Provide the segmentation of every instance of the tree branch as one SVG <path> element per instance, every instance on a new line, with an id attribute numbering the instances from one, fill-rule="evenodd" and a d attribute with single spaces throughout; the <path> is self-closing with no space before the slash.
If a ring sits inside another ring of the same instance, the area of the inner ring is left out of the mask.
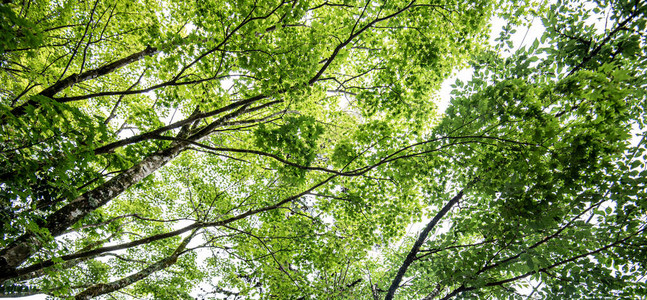
<path id="1" fill-rule="evenodd" d="M 412 248 L 407 255 L 404 261 L 400 267 L 389 288 L 386 297 L 385 295 L 385 300 L 392 300 L 408 268 L 415 260 L 420 248 L 427 238 L 427 237 L 437 224 L 464 195 L 464 190 L 460 190 L 458 194 L 451 199 L 434 217 L 425 227 L 418 237 Z"/>

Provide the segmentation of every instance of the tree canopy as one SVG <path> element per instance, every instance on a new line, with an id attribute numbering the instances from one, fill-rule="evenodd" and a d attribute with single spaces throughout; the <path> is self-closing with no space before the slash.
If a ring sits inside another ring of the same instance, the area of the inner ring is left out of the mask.
<path id="1" fill-rule="evenodd" d="M 44 294 L 59 298 L 236 299 L 437 299 L 483 298 L 502 299 L 647 298 L 647 214 L 644 130 L 647 53 L 647 4 L 637 0 L 532 2 L 478 0 L 389 1 L 212 1 L 208 0 L 76 1 L 25 0 L 0 3 L 0 140 L 0 296 Z M 445 112 L 437 110 L 439 85 L 456 69 L 472 67 L 473 79 L 454 84 L 451 103 Z M 540 38 L 517 48 L 510 39 L 518 25 L 525 26 L 540 19 L 545 29 Z M 507 21 L 495 45 L 488 45 L 489 22 L 494 15 Z"/>

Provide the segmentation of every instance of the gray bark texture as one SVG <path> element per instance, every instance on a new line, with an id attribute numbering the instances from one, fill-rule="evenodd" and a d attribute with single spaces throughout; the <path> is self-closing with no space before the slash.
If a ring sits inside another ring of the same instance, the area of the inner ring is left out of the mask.
<path id="1" fill-rule="evenodd" d="M 60 235 L 68 228 L 91 212 L 107 203 L 122 193 L 131 186 L 148 176 L 171 160 L 186 148 L 186 144 L 175 144 L 145 158 L 139 163 L 96 188 L 81 195 L 48 217 L 42 228 L 47 229 L 52 237 Z M 33 233 L 27 232 L 0 251 L 0 283 L 17 276 L 16 268 L 37 251 L 41 244 L 40 239 Z"/>

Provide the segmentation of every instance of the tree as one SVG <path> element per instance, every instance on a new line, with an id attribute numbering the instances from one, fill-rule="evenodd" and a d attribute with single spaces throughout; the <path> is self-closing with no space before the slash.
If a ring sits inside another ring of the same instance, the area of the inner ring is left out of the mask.
<path id="1" fill-rule="evenodd" d="M 447 74 L 473 50 L 478 48 L 492 4 L 487 1 L 434 3 L 411 1 L 391 1 L 379 5 L 368 2 L 242 1 L 223 3 L 214 1 L 82 2 L 29 1 L 2 5 L 3 20 L 8 20 L 2 53 L 3 81 L 9 83 L 3 91 L 2 134 L 3 248 L 0 252 L 0 273 L 7 288 L 26 280 L 40 291 L 59 296 L 91 297 L 123 289 L 137 283 L 129 292 L 172 297 L 186 296 L 199 277 L 194 252 L 199 248 L 250 249 L 249 256 L 264 242 L 260 232 L 278 230 L 278 237 L 295 239 L 294 225 L 302 224 L 303 234 L 318 237 L 303 243 L 331 251 L 329 241 L 341 235 L 313 217 L 309 203 L 298 203 L 305 194 L 345 176 L 368 176 L 374 169 L 395 159 L 367 147 L 373 133 L 388 137 L 423 128 L 422 121 L 432 117 L 434 112 L 425 99 Z M 231 262 L 222 271 L 231 275 L 234 287 L 244 278 L 242 262 Z M 165 269 L 170 274 L 162 279 L 177 290 L 164 290 L 149 277 Z M 282 258 L 267 246 L 259 249 L 270 253 L 284 275 L 291 276 Z M 382 141 L 383 148 L 404 145 L 405 141 Z M 293 211 L 288 223 L 283 223 L 286 208 Z M 381 223 L 392 222 L 385 217 L 375 216 Z M 198 236 L 201 247 L 189 243 Z M 393 229 L 384 238 L 395 235 Z"/>
<path id="2" fill-rule="evenodd" d="M 547 297 L 644 296 L 644 219 L 643 143 L 629 147 L 631 125 L 643 130 L 645 6 L 639 2 L 596 4 L 608 14 L 609 29 L 597 33 L 577 3 L 556 3 L 543 18 L 547 31 L 541 41 L 502 59 L 503 47 L 487 49 L 483 32 L 495 2 L 328 2 L 164 2 L 127 3 L 30 1 L 3 5 L 2 80 L 9 83 L 1 95 L 3 240 L 0 261 L 4 294 L 39 293 L 83 299 L 99 296 L 169 298 L 216 297 L 311 298 L 445 298 L 487 295 L 512 299 L 526 277 L 541 285 L 532 292 Z M 457 95 L 445 116 L 438 116 L 430 99 L 442 79 L 469 57 L 476 72 L 472 82 L 457 86 Z M 427 213 L 431 220 L 415 241 L 403 235 L 405 227 Z M 527 8 L 510 4 L 519 11 L 507 15 L 515 23 Z M 429 237 L 440 223 L 449 228 Z M 381 248 L 378 258 L 367 254 L 367 250 Z M 401 248 L 385 250 L 403 241 Z"/>
<path id="3" fill-rule="evenodd" d="M 435 129 L 436 136 L 478 137 L 490 140 L 446 148 L 444 154 L 450 178 L 447 185 L 455 191 L 453 196 L 445 190 L 429 191 L 434 199 L 446 199 L 422 231 L 393 262 L 398 272 L 393 276 L 385 299 L 392 299 L 399 289 L 407 289 L 398 296 L 403 298 L 448 299 L 458 297 L 526 299 L 535 294 L 538 298 L 583 299 L 620 298 L 632 299 L 645 297 L 645 195 L 644 141 L 645 69 L 645 15 L 647 8 L 643 2 L 601 2 L 592 10 L 579 3 L 559 3 L 552 5 L 542 19 L 547 32 L 529 47 L 507 51 L 514 54 L 504 59 L 495 52 L 486 52 L 476 57 L 472 65 L 475 70 L 474 78 L 457 93 L 442 122 Z M 605 11 L 605 26 L 601 31 L 587 21 Z M 509 37 L 509 27 L 502 32 L 500 51 Z M 445 220 L 446 231 L 437 230 L 440 220 Z M 402 284 L 404 274 L 412 279 L 406 284 Z M 518 294 L 521 289 L 531 290 L 528 295 Z"/>

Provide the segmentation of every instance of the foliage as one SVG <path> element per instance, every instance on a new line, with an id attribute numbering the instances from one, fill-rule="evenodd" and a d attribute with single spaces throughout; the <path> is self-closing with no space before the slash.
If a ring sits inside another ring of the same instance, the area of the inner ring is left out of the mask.
<path id="1" fill-rule="evenodd" d="M 631 50 L 625 49 L 626 41 L 645 40 L 644 4 L 598 3 L 611 13 L 606 30 L 598 30 L 584 23 L 592 17 L 577 3 L 553 4 L 542 20 L 547 29 L 542 37 L 527 47 L 514 50 L 506 47 L 508 37 L 505 31 L 500 39 L 501 45 L 476 57 L 473 63 L 475 74 L 470 83 L 457 82 L 458 89 L 444 119 L 432 134 L 447 140 L 444 153 L 451 172 L 450 187 L 461 190 L 460 208 L 445 215 L 447 230 L 439 231 L 419 248 L 410 248 L 414 262 L 406 275 L 415 279 L 397 295 L 404 298 L 438 297 L 444 299 L 460 297 L 525 299 L 528 292 L 539 298 L 583 298 L 588 299 L 645 297 L 643 274 L 639 266 L 644 265 L 645 256 L 639 252 L 644 234 L 644 184 L 636 180 L 644 169 L 644 149 L 645 61 L 644 50 L 636 43 Z M 432 198 L 443 199 L 443 193 L 431 193 Z M 392 263 L 399 266 L 403 259 L 401 255 Z M 512 55 L 506 58 L 497 54 L 506 51 Z"/>
<path id="2" fill-rule="evenodd" d="M 43 293 L 56 297 L 85 299 L 93 297 L 175 299 L 295 298 L 376 299 L 522 298 L 523 293 L 542 298 L 645 298 L 645 220 L 644 143 L 631 138 L 643 136 L 645 97 L 645 3 L 596 1 L 583 9 L 580 2 L 559 2 L 548 7 L 530 3 L 478 1 L 138 1 L 40 1 L 0 4 L 0 80 L 7 83 L 0 92 L 0 195 L 2 230 L 0 257 L 1 290 L 4 295 Z M 443 79 L 468 61 L 475 74 L 468 83 L 456 82 L 452 103 L 443 115 L 432 101 Z M 547 32 L 530 46 L 514 50 L 509 37 L 526 16 L 542 19 Z M 485 46 L 487 22 L 494 13 L 510 20 L 494 47 Z M 406 234 L 411 223 L 428 222 L 416 237 Z M 598 29 L 588 21 L 603 16 L 608 27 Z"/>

